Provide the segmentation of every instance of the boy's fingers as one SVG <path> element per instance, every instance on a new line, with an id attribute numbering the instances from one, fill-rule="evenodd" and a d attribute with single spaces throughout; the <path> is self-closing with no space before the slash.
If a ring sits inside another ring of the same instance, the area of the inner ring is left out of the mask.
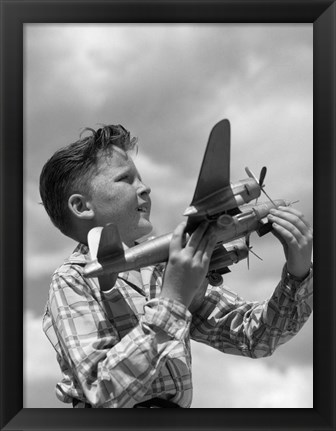
<path id="1" fill-rule="evenodd" d="M 310 227 L 308 223 L 305 223 L 299 215 L 291 211 L 275 210 L 276 209 L 270 211 L 269 218 L 270 222 L 275 222 L 286 228 L 290 231 L 297 234 L 306 235 L 309 233 Z"/>
<path id="2" fill-rule="evenodd" d="M 203 237 L 197 249 L 195 254 L 195 258 L 198 259 L 204 264 L 209 260 L 212 254 L 217 241 L 217 238 L 214 232 L 214 228 L 209 228 Z"/>
<path id="3" fill-rule="evenodd" d="M 278 209 L 279 210 L 286 213 L 292 214 L 300 219 L 304 225 L 308 228 L 310 228 L 311 227 L 307 220 L 305 218 L 304 214 L 300 211 L 294 208 L 289 206 L 287 207 L 279 206 Z"/>
<path id="4" fill-rule="evenodd" d="M 201 223 L 191 235 L 185 247 L 185 249 L 193 255 L 194 255 L 200 244 L 209 225 L 208 222 L 205 221 Z"/>
<path id="5" fill-rule="evenodd" d="M 186 226 L 186 222 L 184 221 L 177 226 L 174 231 L 172 237 L 170 244 L 170 248 L 175 250 L 179 250 L 183 248 L 183 241 L 184 231 Z"/>
<path id="6" fill-rule="evenodd" d="M 300 243 L 299 242 L 292 232 L 287 229 L 280 224 L 277 223 L 273 223 L 272 225 L 275 231 L 278 235 L 276 235 L 280 240 L 283 244 L 284 242 L 289 245 L 291 244 L 293 245 L 297 245 Z M 280 238 L 278 236 L 279 234 Z"/>
<path id="7" fill-rule="evenodd" d="M 203 259 L 203 263 L 208 263 L 210 260 L 217 242 L 217 238 L 215 234 L 216 233 L 211 233 L 209 237 L 206 245 L 204 251 L 202 261 Z"/>
<path id="8" fill-rule="evenodd" d="M 302 239 L 302 234 L 300 230 L 292 223 L 291 222 L 279 217 L 273 216 L 269 218 L 273 224 L 273 228 L 278 226 L 282 228 L 277 230 L 282 232 L 281 233 L 285 234 L 288 232 L 298 243 Z M 288 234 L 285 238 L 289 238 Z"/>

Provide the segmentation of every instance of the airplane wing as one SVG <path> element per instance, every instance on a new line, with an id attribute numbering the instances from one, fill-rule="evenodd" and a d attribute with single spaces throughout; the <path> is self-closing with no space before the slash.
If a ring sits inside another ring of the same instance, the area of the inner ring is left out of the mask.
<path id="1" fill-rule="evenodd" d="M 213 128 L 210 134 L 206 150 L 204 156 L 194 195 L 190 205 L 192 205 L 205 197 L 230 184 L 230 124 L 228 120 L 224 119 L 217 123 Z"/>
<path id="2" fill-rule="evenodd" d="M 230 184 L 230 125 L 229 120 L 225 119 L 217 123 L 213 128 L 210 134 L 201 167 L 194 195 L 190 206 L 197 205 L 198 202 L 215 192 L 222 189 Z M 186 231 L 189 232 L 193 231 L 204 218 L 203 216 L 199 216 L 195 215 L 188 218 Z M 229 187 L 225 193 L 232 193 Z"/>

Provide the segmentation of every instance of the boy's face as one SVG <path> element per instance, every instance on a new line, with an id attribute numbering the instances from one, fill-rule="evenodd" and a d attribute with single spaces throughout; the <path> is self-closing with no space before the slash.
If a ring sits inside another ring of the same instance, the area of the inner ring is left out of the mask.
<path id="1" fill-rule="evenodd" d="M 145 235 L 149 234 L 153 228 L 150 219 L 151 201 L 149 196 L 150 188 L 143 184 L 140 176 L 131 158 L 123 151 L 118 148 L 114 148 L 111 155 L 101 155 L 98 161 L 98 173 L 94 176 L 90 182 L 91 190 L 90 203 L 94 212 L 94 217 L 93 219 L 95 226 L 103 226 L 109 223 L 114 223 L 118 228 L 122 241 L 129 247 L 133 246 L 135 241 Z"/>

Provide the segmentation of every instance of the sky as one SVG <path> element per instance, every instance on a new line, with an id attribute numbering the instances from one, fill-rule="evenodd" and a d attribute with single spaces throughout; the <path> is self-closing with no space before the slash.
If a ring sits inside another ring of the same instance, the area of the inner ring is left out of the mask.
<path id="1" fill-rule="evenodd" d="M 24 31 L 24 273 L 24 407 L 68 407 L 57 400 L 54 389 L 60 375 L 54 351 L 42 332 L 42 319 L 52 273 L 77 245 L 58 231 L 51 223 L 42 206 L 38 188 L 39 176 L 43 165 L 57 149 L 77 140 L 84 127 L 98 128 L 102 124 L 121 124 L 138 137 L 139 148 L 135 163 L 143 179 L 151 188 L 153 235 L 171 232 L 183 218 L 183 212 L 191 201 L 210 131 L 219 120 L 227 118 L 231 125 L 231 182 L 246 178 L 245 165 L 258 174 L 262 166 L 267 166 L 268 172 L 265 181 L 267 193 L 274 199 L 299 200 L 294 206 L 304 213 L 308 222 L 313 223 L 313 28 L 311 24 L 83 24 L 25 24 Z M 299 334 L 270 357 L 257 360 L 227 355 L 192 341 L 194 392 L 192 408 L 313 408 L 313 315 Z M 280 278 L 284 257 L 280 243 L 270 234 L 260 238 L 253 233 L 250 240 L 254 250 L 263 260 L 251 256 L 249 271 L 244 261 L 234 265 L 224 279 L 225 285 L 249 301 L 263 301 L 271 295 Z"/>

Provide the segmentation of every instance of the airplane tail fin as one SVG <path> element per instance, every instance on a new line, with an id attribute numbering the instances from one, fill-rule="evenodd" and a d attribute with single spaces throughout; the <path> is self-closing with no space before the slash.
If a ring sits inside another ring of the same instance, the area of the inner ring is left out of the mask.
<path id="1" fill-rule="evenodd" d="M 108 224 L 104 227 L 96 227 L 90 230 L 88 237 L 88 243 L 92 260 L 93 259 L 97 259 L 99 263 L 104 260 L 105 257 L 122 254 L 124 251 L 121 239 L 117 227 L 113 224 Z M 110 274 L 98 276 L 98 279 L 101 290 L 105 291 L 111 289 L 115 284 L 118 274 L 114 273 L 110 273 Z"/>
<path id="2" fill-rule="evenodd" d="M 104 227 L 96 227 L 90 230 L 88 237 L 88 241 L 91 257 L 93 259 L 97 259 L 99 263 L 99 261 L 104 260 L 104 258 L 108 256 L 110 257 L 124 252 L 123 248 L 122 243 L 117 227 L 113 224 L 108 224 Z"/>
<path id="3" fill-rule="evenodd" d="M 91 258 L 93 260 L 97 258 L 98 251 L 100 238 L 102 233 L 103 227 L 95 227 L 89 231 L 87 239 L 88 239 L 88 244 L 90 252 Z"/>

